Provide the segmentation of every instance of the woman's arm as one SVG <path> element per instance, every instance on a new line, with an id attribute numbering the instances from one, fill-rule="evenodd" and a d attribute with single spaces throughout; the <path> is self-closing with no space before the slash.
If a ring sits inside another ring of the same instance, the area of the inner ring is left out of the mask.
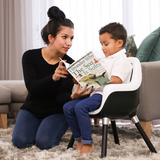
<path id="1" fill-rule="evenodd" d="M 53 89 L 57 91 L 59 87 L 59 80 L 58 80 L 60 76 L 63 76 L 59 70 L 64 69 L 63 66 L 60 66 L 58 70 L 58 72 L 54 78 L 56 78 L 56 80 L 54 79 L 53 81 L 53 76 L 55 72 L 56 68 L 53 65 L 51 69 L 49 65 L 46 65 L 45 61 L 42 59 L 41 54 L 41 50 L 29 50 L 24 53 L 22 59 L 23 73 L 25 82 L 27 89 L 30 93 L 35 95 L 46 94 L 50 94 L 52 88 L 53 91 Z M 61 72 L 67 74 L 66 71 L 61 70 L 63 71 Z"/>

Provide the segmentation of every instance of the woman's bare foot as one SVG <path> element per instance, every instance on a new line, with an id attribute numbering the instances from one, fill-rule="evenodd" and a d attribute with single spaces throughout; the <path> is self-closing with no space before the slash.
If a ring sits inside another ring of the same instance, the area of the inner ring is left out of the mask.
<path id="1" fill-rule="evenodd" d="M 85 154 L 91 153 L 94 149 L 94 144 L 83 144 L 83 146 L 80 153 L 81 154 L 87 153 Z"/>
<path id="2" fill-rule="evenodd" d="M 79 142 L 78 140 L 77 144 L 77 148 L 76 146 L 77 151 L 81 151 L 81 150 L 83 146 L 83 145 L 80 140 Z"/>

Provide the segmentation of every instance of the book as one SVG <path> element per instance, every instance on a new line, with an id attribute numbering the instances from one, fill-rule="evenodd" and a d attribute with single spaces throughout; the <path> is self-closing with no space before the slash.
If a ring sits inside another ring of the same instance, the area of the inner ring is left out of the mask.
<path id="1" fill-rule="evenodd" d="M 61 59 L 65 65 L 66 66 L 66 70 L 71 74 L 80 85 L 82 87 L 84 87 L 87 83 L 88 85 L 87 89 L 89 89 L 92 85 L 94 90 L 112 81 L 112 79 L 110 79 L 107 71 L 103 66 L 98 59 L 94 54 L 92 51 L 86 54 L 82 57 L 76 61 L 71 64 L 66 63 L 66 62 Z"/>

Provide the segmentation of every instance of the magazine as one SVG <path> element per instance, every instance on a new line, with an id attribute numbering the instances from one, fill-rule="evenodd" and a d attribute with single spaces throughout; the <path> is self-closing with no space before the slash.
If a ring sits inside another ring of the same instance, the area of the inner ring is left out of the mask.
<path id="1" fill-rule="evenodd" d="M 95 55 L 94 56 L 93 52 L 90 52 L 88 53 L 76 61 L 71 64 L 66 63 L 66 62 L 61 59 L 65 65 L 67 70 L 75 79 L 83 88 L 87 83 L 88 85 L 87 89 L 88 89 L 92 86 L 93 86 L 93 90 L 97 89 L 97 88 L 106 84 L 112 81 L 112 79 L 110 79 L 108 73 L 101 63 L 99 61 Z"/>

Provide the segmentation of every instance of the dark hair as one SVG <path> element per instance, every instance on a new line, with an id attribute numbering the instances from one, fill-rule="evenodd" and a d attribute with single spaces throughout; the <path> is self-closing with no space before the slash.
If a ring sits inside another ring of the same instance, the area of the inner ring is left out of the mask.
<path id="1" fill-rule="evenodd" d="M 122 41 L 123 39 L 123 45 L 122 47 L 125 45 L 127 37 L 127 32 L 124 26 L 119 23 L 113 22 L 114 23 L 109 23 L 109 24 L 103 27 L 99 30 L 99 35 L 101 35 L 107 32 L 108 33 L 110 33 L 112 35 L 111 38 L 117 40 L 121 39 Z"/>
<path id="2" fill-rule="evenodd" d="M 49 44 L 48 36 L 50 33 L 53 37 L 57 37 L 56 36 L 61 29 L 62 26 L 73 28 L 74 28 L 74 25 L 72 21 L 66 18 L 66 17 L 63 11 L 61 11 L 58 7 L 54 6 L 53 5 L 50 9 L 49 7 L 48 13 L 47 11 L 48 16 L 50 19 L 49 21 L 44 27 L 41 31 L 41 36 L 43 40 L 46 43 L 44 44 Z"/>

